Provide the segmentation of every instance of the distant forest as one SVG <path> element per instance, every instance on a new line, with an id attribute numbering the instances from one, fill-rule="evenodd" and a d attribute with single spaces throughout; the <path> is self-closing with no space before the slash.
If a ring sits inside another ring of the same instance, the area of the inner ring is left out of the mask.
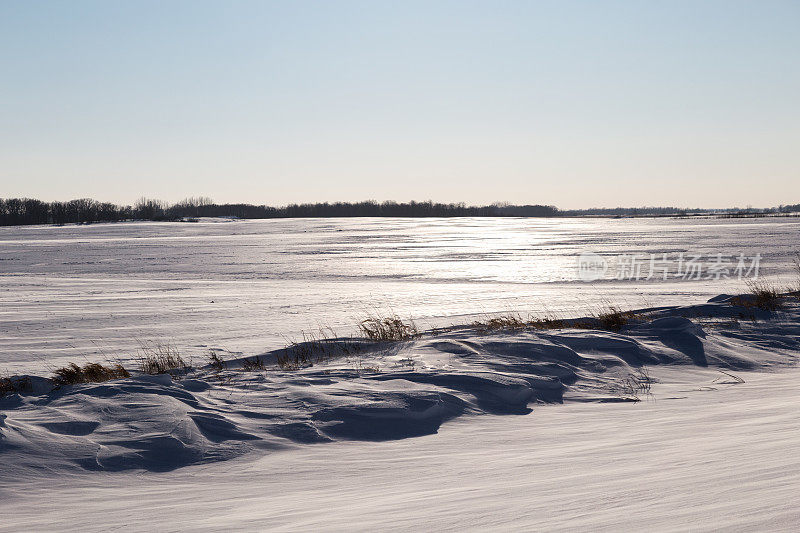
<path id="1" fill-rule="evenodd" d="M 47 202 L 26 198 L 0 199 L 0 226 L 20 225 L 112 222 L 133 220 L 173 221 L 195 219 L 201 217 L 234 217 L 244 219 L 333 217 L 543 217 L 576 216 L 664 216 L 709 213 L 709 210 L 667 207 L 605 208 L 577 210 L 560 210 L 554 206 L 495 204 L 484 206 L 467 206 L 462 203 L 406 202 L 408 203 L 366 201 L 354 203 L 349 202 L 293 204 L 281 207 L 245 204 L 218 204 L 207 198 L 190 198 L 171 205 L 162 201 L 142 198 L 132 206 L 122 206 L 90 199 L 79 199 L 63 202 Z M 746 215 L 800 212 L 800 203 L 761 210 L 733 208 L 712 211 L 717 214 Z"/>

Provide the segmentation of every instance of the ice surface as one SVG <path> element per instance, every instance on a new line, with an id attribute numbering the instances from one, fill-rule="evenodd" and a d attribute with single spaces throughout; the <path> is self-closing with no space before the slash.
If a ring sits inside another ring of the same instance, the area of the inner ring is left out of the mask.
<path id="1" fill-rule="evenodd" d="M 375 309 L 415 318 L 424 326 L 469 321 L 464 315 L 518 310 L 536 314 L 557 313 L 575 317 L 609 304 L 629 308 L 698 303 L 718 294 L 743 292 L 743 283 L 734 280 L 660 281 L 600 281 L 589 284 L 578 281 L 576 258 L 584 250 L 612 257 L 621 254 L 697 253 L 706 256 L 762 253 L 763 273 L 780 278 L 791 274 L 793 254 L 799 247 L 800 221 L 791 218 L 734 220 L 614 219 L 480 219 L 330 219 L 176 223 L 138 223 L 0 228 L 0 370 L 39 373 L 48 365 L 62 365 L 69 361 L 135 357 L 139 341 L 171 342 L 187 354 L 203 354 L 209 346 L 252 354 L 284 346 L 287 338 L 300 338 L 300 332 L 330 326 L 343 336 L 351 333 L 353 324 Z"/>

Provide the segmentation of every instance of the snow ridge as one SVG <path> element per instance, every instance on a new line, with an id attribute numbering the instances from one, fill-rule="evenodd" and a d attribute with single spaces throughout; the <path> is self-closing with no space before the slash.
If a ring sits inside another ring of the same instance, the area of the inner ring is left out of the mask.
<path id="1" fill-rule="evenodd" d="M 616 332 L 587 329 L 523 330 L 486 333 L 470 326 L 432 331 L 403 343 L 361 343 L 358 353 L 338 356 L 296 371 L 283 371 L 273 365 L 280 352 L 262 354 L 267 370 L 243 371 L 240 360 L 231 360 L 222 372 L 206 367 L 178 377 L 138 375 L 115 381 L 67 386 L 51 391 L 43 378 L 30 377 L 30 389 L 0 397 L 0 477 L 61 472 L 144 470 L 162 472 L 194 464 L 221 461 L 249 454 L 264 454 L 291 447 L 340 440 L 384 441 L 433 434 L 447 421 L 463 416 L 528 414 L 538 404 L 572 401 L 627 401 L 639 399 L 635 390 L 624 391 L 625 384 L 649 365 L 718 367 L 727 371 L 760 370 L 796 364 L 800 348 L 800 308 L 792 301 L 781 312 L 767 312 L 732 305 L 729 298 L 721 297 L 703 305 L 640 310 L 635 315 L 644 317 Z"/>

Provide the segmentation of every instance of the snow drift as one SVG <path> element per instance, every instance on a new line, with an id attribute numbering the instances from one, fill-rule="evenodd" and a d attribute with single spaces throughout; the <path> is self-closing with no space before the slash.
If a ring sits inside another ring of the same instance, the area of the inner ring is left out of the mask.
<path id="1" fill-rule="evenodd" d="M 265 370 L 244 371 L 241 359 L 228 361 L 226 369 L 201 368 L 177 375 L 135 375 L 128 379 L 59 387 L 54 391 L 44 378 L 27 377 L 25 386 L 0 398 L 0 475 L 8 479 L 32 474 L 130 470 L 169 471 L 184 466 L 270 452 L 290 447 L 341 440 L 387 441 L 436 433 L 442 424 L 461 416 L 527 414 L 538 404 L 571 401 L 636 401 L 647 395 L 647 366 L 656 365 L 715 367 L 730 372 L 794 365 L 800 352 L 800 309 L 795 298 L 780 311 L 770 312 L 731 303 L 730 297 L 719 297 L 703 305 L 640 310 L 620 332 L 569 328 L 540 330 L 522 329 L 489 332 L 469 326 L 430 331 L 405 342 L 378 343 L 352 339 L 332 341 L 353 343 L 359 350 L 334 353 L 310 366 L 287 372 L 274 365 L 282 352 L 262 354 Z"/>

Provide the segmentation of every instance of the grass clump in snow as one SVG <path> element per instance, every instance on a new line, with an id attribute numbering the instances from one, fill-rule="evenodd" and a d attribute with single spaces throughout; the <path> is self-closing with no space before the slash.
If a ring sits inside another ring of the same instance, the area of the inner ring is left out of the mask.
<path id="1" fill-rule="evenodd" d="M 641 396 L 651 396 L 650 392 L 653 381 L 645 367 L 641 367 L 634 372 L 623 379 L 617 384 L 612 386 L 612 392 L 615 393 L 620 401 L 633 402 L 637 402 L 641 401 Z"/>
<path id="2" fill-rule="evenodd" d="M 486 316 L 485 318 L 472 322 L 470 326 L 484 333 L 498 332 L 503 331 L 519 331 L 529 329 L 543 330 L 552 329 L 560 329 L 566 327 L 566 322 L 562 319 L 552 316 L 547 316 L 544 318 L 536 318 L 530 315 L 526 318 L 515 312 L 508 312 L 503 314 L 492 316 Z"/>
<path id="3" fill-rule="evenodd" d="M 280 370 L 296 370 L 312 366 L 316 363 L 323 362 L 338 356 L 350 356 L 361 351 L 360 345 L 349 340 L 337 338 L 335 332 L 329 328 L 320 328 L 319 334 L 302 332 L 302 340 L 298 341 L 293 340 L 288 341 L 283 353 L 276 354 L 276 361 Z M 263 368 L 263 363 L 256 363 L 262 365 L 254 367 L 257 371 Z"/>
<path id="4" fill-rule="evenodd" d="M 529 326 L 535 329 L 549 330 L 550 329 L 562 329 L 567 327 L 566 322 L 562 319 L 554 317 L 544 317 L 546 318 L 536 319 L 529 321 Z"/>
<path id="5" fill-rule="evenodd" d="M 633 311 L 624 311 L 614 306 L 609 306 L 596 311 L 587 319 L 566 319 L 550 314 L 541 319 L 531 316 L 525 319 L 516 312 L 509 312 L 501 315 L 491 316 L 473 322 L 469 325 L 483 333 L 504 331 L 539 330 L 563 329 L 567 328 L 580 329 L 600 329 L 617 332 L 632 321 L 642 317 Z"/>
<path id="6" fill-rule="evenodd" d="M 623 311 L 616 307 L 610 306 L 609 308 L 600 312 L 596 313 L 594 317 L 597 321 L 602 329 L 610 331 L 618 332 L 633 319 L 636 318 L 636 314 L 630 311 Z"/>
<path id="7" fill-rule="evenodd" d="M 97 363 L 88 363 L 81 367 L 74 363 L 70 363 L 62 368 L 55 370 L 54 375 L 51 380 L 56 387 L 84 383 L 102 382 L 115 379 L 127 378 L 131 375 L 122 365 L 118 364 L 107 366 Z"/>
<path id="8" fill-rule="evenodd" d="M 303 341 L 290 341 L 284 350 L 283 354 L 276 355 L 276 361 L 280 369 L 285 370 L 296 370 L 308 367 L 313 366 L 314 362 L 319 362 L 325 359 L 333 353 L 332 346 L 334 343 L 330 340 L 310 334 L 302 332 Z"/>
<path id="9" fill-rule="evenodd" d="M 734 306 L 751 307 L 769 311 L 774 311 L 782 308 L 781 292 L 775 285 L 764 280 L 747 281 L 748 293 L 734 297 L 730 301 Z"/>
<path id="10" fill-rule="evenodd" d="M 530 325 L 530 321 L 523 320 L 520 315 L 512 312 L 502 315 L 487 317 L 483 320 L 476 320 L 471 325 L 472 327 L 486 332 L 505 331 L 513 331 L 525 329 Z"/>
<path id="11" fill-rule="evenodd" d="M 20 377 L 4 377 L 0 378 L 0 398 L 1 398 L 8 394 L 12 394 L 26 392 L 30 391 L 32 388 L 30 377 L 26 376 Z"/>
<path id="12" fill-rule="evenodd" d="M 760 309 L 771 310 L 778 310 L 781 306 L 781 294 L 776 287 L 766 282 L 756 281 L 748 284 L 750 291 L 754 298 L 754 305 Z"/>
<path id="13" fill-rule="evenodd" d="M 210 350 L 208 355 L 209 365 L 211 368 L 217 372 L 221 372 L 227 368 L 227 363 L 216 351 Z"/>
<path id="14" fill-rule="evenodd" d="M 185 362 L 176 348 L 167 343 L 141 343 L 140 348 L 140 357 L 139 368 L 142 373 L 154 375 L 177 372 L 182 372 L 190 369 L 190 365 Z"/>
<path id="15" fill-rule="evenodd" d="M 251 359 L 245 358 L 241 361 L 243 370 L 248 372 L 261 371 L 265 371 L 265 365 L 262 359 L 257 356 Z"/>
<path id="16" fill-rule="evenodd" d="M 297 370 L 311 366 L 314 364 L 305 352 L 294 352 L 291 347 L 287 347 L 283 354 L 276 354 L 276 362 L 281 370 Z"/>
<path id="17" fill-rule="evenodd" d="M 413 320 L 405 321 L 396 315 L 391 315 L 386 317 L 376 316 L 369 317 L 361 321 L 358 326 L 359 332 L 365 337 L 374 341 L 398 341 L 407 340 L 415 337 L 419 334 L 417 328 Z"/>

